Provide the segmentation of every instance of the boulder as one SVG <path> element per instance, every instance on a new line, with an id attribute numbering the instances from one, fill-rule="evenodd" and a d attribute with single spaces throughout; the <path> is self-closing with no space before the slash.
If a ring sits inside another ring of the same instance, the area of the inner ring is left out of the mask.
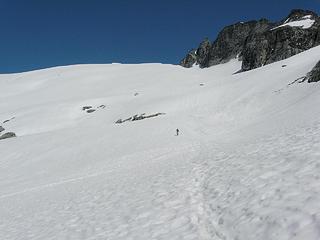
<path id="1" fill-rule="evenodd" d="M 16 137 L 16 134 L 12 132 L 8 132 L 6 133 L 1 136 L 0 135 L 0 140 L 3 140 L 4 139 Z"/>
<path id="2" fill-rule="evenodd" d="M 119 124 L 123 123 L 122 119 L 119 119 L 114 123 Z"/>
<path id="3" fill-rule="evenodd" d="M 84 111 L 88 110 L 92 108 L 92 106 L 83 106 L 82 109 Z"/>

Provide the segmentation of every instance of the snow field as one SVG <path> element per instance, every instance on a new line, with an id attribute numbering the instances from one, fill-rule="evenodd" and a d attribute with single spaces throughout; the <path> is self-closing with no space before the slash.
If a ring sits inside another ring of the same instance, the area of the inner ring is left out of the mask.
<path id="1" fill-rule="evenodd" d="M 319 177 L 320 137 L 319 84 L 291 83 L 311 70 L 318 60 L 320 46 L 285 60 L 244 73 L 232 74 L 239 70 L 241 63 L 236 60 L 207 69 L 186 69 L 176 66 L 156 64 L 128 65 L 80 65 L 54 68 L 25 73 L 0 75 L 0 85 L 3 92 L 0 97 L 0 123 L 5 129 L 16 133 L 18 137 L 0 141 L 0 239 L 193 239 L 197 240 L 216 239 L 319 239 L 320 195 Z M 115 125 L 116 120 L 143 113 L 152 114 L 157 112 L 167 113 L 158 117 Z M 83 111 L 82 106 L 92 106 L 97 110 L 90 114 Z M 180 136 L 174 136 L 176 127 L 180 129 Z M 101 109 L 97 107 L 103 104 L 107 107 Z M 2 124 L 7 118 L 12 120 Z"/>

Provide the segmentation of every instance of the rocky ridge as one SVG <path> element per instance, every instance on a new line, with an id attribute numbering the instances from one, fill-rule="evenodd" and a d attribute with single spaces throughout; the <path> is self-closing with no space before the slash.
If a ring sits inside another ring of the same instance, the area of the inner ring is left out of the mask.
<path id="1" fill-rule="evenodd" d="M 197 65 L 201 68 L 205 68 L 225 62 L 237 57 L 242 60 L 242 64 L 241 71 L 246 71 L 287 58 L 316 46 L 320 44 L 320 17 L 312 11 L 296 9 L 292 11 L 285 19 L 277 23 L 271 22 L 266 19 L 261 19 L 257 21 L 241 22 L 225 27 L 218 35 L 217 39 L 212 43 L 207 38 L 201 43 L 197 49 L 191 50 L 181 62 L 180 65 L 187 68 Z"/>

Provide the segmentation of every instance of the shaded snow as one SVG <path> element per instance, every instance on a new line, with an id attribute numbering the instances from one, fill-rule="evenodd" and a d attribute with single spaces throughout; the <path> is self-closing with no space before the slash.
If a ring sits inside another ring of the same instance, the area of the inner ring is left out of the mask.
<path id="1" fill-rule="evenodd" d="M 203 239 L 319 239 L 320 213 L 320 112 L 318 108 L 320 100 L 320 84 L 289 84 L 312 69 L 319 59 L 320 46 L 287 59 L 247 72 L 236 74 L 242 63 L 236 60 L 206 69 L 191 68 L 187 69 L 177 66 L 157 64 L 126 65 L 122 64 L 69 66 L 18 74 L 0 75 L 0 122 L 6 119 L 13 119 L 2 125 L 6 130 L 16 132 L 18 138 L 0 141 L 0 239 L 192 239 L 196 240 Z M 155 112 L 167 113 L 160 117 L 117 125 L 115 121 L 123 116 Z M 97 110 L 89 115 L 82 110 L 82 106 L 92 106 Z M 176 127 L 180 129 L 180 136 L 174 136 Z M 97 109 L 101 105 L 105 105 L 105 109 Z"/>

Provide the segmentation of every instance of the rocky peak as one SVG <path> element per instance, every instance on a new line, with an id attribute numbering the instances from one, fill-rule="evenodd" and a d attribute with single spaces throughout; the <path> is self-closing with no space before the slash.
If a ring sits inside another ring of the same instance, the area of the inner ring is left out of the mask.
<path id="1" fill-rule="evenodd" d="M 275 23 L 271 22 L 266 19 L 261 19 L 257 21 L 241 22 L 225 27 L 218 35 L 216 40 L 211 43 L 207 38 L 199 45 L 198 49 L 189 52 L 185 58 L 181 61 L 181 65 L 188 68 L 196 64 L 203 68 L 229 61 L 230 59 L 238 57 L 242 59 L 242 71 L 246 71 L 277 61 L 290 57 L 320 44 L 320 18 L 313 11 L 294 9 L 284 20 L 279 23 Z"/>
<path id="2" fill-rule="evenodd" d="M 197 62 L 201 67 L 205 66 L 206 64 L 209 60 L 209 54 L 210 50 L 212 47 L 212 45 L 208 38 L 205 38 L 200 44 L 196 52 Z"/>
<path id="3" fill-rule="evenodd" d="M 317 28 L 319 25 L 319 18 L 316 13 L 312 12 L 312 11 L 296 9 L 297 10 L 294 10 L 273 29 L 272 30 L 284 27 L 293 27 L 305 29 L 313 28 Z"/>
<path id="4" fill-rule="evenodd" d="M 180 65 L 186 68 L 190 68 L 195 64 L 197 63 L 197 56 L 196 54 L 197 50 L 193 49 L 191 50 L 190 50 L 186 56 L 181 60 Z"/>
<path id="5" fill-rule="evenodd" d="M 193 66 L 194 64 L 199 65 L 200 68 L 204 68 L 212 66 L 221 63 L 229 61 L 231 59 L 241 55 L 242 49 L 244 44 L 247 37 L 252 31 L 257 32 L 263 31 L 270 28 L 271 25 L 268 20 L 262 19 L 258 21 L 241 22 L 225 27 L 218 35 L 217 39 L 212 44 L 208 38 L 204 39 L 196 50 L 191 50 L 184 59 L 179 63 L 183 66 L 188 68 Z"/>
<path id="6" fill-rule="evenodd" d="M 201 42 L 199 47 L 202 48 L 210 48 L 211 47 L 211 43 L 209 39 L 207 38 L 206 38 Z"/>

